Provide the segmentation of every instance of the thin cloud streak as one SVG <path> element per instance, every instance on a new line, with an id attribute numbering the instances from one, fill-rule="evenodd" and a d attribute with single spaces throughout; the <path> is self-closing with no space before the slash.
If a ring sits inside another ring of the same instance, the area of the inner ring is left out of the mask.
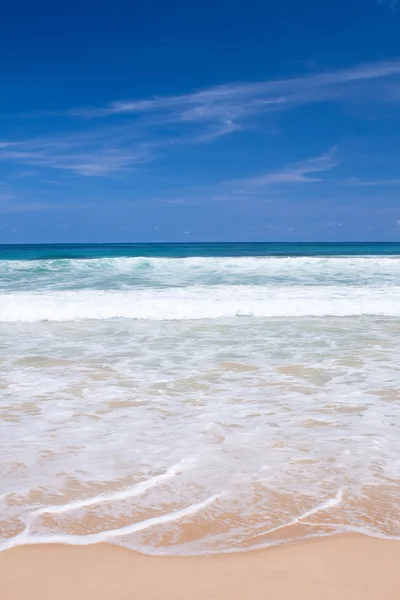
<path id="1" fill-rule="evenodd" d="M 360 65 L 352 68 L 324 73 L 311 74 L 299 77 L 251 83 L 226 84 L 187 94 L 130 101 L 116 101 L 105 107 L 76 109 L 68 112 L 71 116 L 92 117 L 105 117 L 115 115 L 137 115 L 149 113 L 165 113 L 170 120 L 193 122 L 207 121 L 223 117 L 235 118 L 256 111 L 288 108 L 294 104 L 311 103 L 330 100 L 335 101 L 346 99 L 353 90 L 348 89 L 353 84 L 387 78 L 400 75 L 400 61 L 393 61 Z"/>
<path id="2" fill-rule="evenodd" d="M 336 150 L 335 148 L 327 153 L 274 172 L 269 172 L 250 178 L 226 182 L 225 185 L 234 188 L 236 193 L 243 193 L 248 192 L 269 186 L 284 185 L 317 183 L 323 181 L 322 178 L 313 176 L 313 174 L 329 171 L 340 163 L 335 157 Z"/>
<path id="3" fill-rule="evenodd" d="M 351 186 L 358 187 L 369 187 L 390 186 L 396 186 L 400 185 L 400 179 L 375 180 L 350 179 L 350 180 L 345 181 L 346 184 Z"/>
<path id="4" fill-rule="evenodd" d="M 158 97 L 129 101 L 115 101 L 105 107 L 93 107 L 70 110 L 68 115 L 87 119 L 124 118 L 125 122 L 151 136 L 154 130 L 176 123 L 182 128 L 183 136 L 179 143 L 204 143 L 247 128 L 249 119 L 259 116 L 287 111 L 298 106 L 326 102 L 347 103 L 372 101 L 371 102 L 399 103 L 400 99 L 393 94 L 393 87 L 386 85 L 395 78 L 400 84 L 400 60 L 395 61 L 365 64 L 342 70 L 310 74 L 298 77 L 250 83 L 230 83 L 182 95 Z M 377 86 L 377 81 L 382 81 L 381 85 Z"/>
<path id="5" fill-rule="evenodd" d="M 322 183 L 332 184 L 331 180 L 315 176 L 315 174 L 327 172 L 340 164 L 337 154 L 337 148 L 333 148 L 328 152 L 313 158 L 293 164 L 276 171 L 270 171 L 250 178 L 227 180 L 213 187 L 194 190 L 187 190 L 185 194 L 180 191 L 180 195 L 169 198 L 161 198 L 156 201 L 170 204 L 187 205 L 199 205 L 238 201 L 245 203 L 249 201 L 249 196 L 253 201 L 258 199 L 264 204 L 280 204 L 280 200 L 265 196 L 265 190 L 270 189 L 273 193 L 286 186 Z"/>
<path id="6" fill-rule="evenodd" d="M 393 9 L 397 7 L 398 5 L 398 0 L 378 0 L 378 3 L 384 5 L 386 5 Z"/>
<path id="7" fill-rule="evenodd" d="M 104 176 L 133 169 L 138 164 L 154 159 L 159 153 L 177 145 L 205 144 L 250 128 L 265 126 L 265 118 L 304 105 L 326 102 L 344 103 L 369 102 L 400 103 L 400 97 L 393 94 L 393 83 L 400 84 L 400 60 L 390 62 L 372 63 L 334 71 L 310 74 L 298 77 L 250 83 L 231 83 L 176 96 L 154 97 L 141 100 L 114 102 L 104 107 L 92 107 L 67 111 L 69 116 L 79 120 L 78 130 L 67 135 L 63 134 L 46 138 L 34 138 L 20 141 L 0 140 L 0 160 L 31 167 L 69 171 L 84 176 Z M 275 175 L 275 183 L 314 181 L 318 180 L 309 176 L 313 171 L 298 172 L 289 170 Z M 265 175 L 256 185 L 265 185 L 273 183 L 271 176 Z M 106 118 L 112 120 L 113 126 L 104 124 Z M 83 119 L 86 132 L 81 132 Z"/>
<path id="8" fill-rule="evenodd" d="M 145 146 L 138 144 L 132 145 L 117 139 L 112 140 L 112 146 L 104 134 L 94 136 L 80 135 L 55 138 L 51 139 L 39 138 L 17 142 L 0 142 L 0 160 L 23 164 L 27 166 L 70 171 L 83 176 L 101 176 L 130 169 L 135 163 L 142 162 L 149 159 L 149 153 Z"/>

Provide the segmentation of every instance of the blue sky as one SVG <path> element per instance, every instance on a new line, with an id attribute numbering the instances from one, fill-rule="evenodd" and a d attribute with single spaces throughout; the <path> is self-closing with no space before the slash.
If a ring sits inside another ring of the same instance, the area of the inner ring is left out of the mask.
<path id="1" fill-rule="evenodd" d="M 388 0 L 338 0 L 330 3 L 313 1 L 204 0 L 200 3 L 153 1 L 71 1 L 63 4 L 39 0 L 5 5 L 0 22 L 0 243 L 53 242 L 184 241 L 400 241 L 400 2 Z"/>

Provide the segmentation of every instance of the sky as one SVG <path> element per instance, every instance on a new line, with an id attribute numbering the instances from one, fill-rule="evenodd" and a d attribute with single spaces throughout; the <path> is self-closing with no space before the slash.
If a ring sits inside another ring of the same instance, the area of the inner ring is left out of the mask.
<path id="1" fill-rule="evenodd" d="M 336 0 L 332 3 L 313 0 L 201 0 L 70 1 L 66 3 L 30 0 L 4 4 L 0 21 L 0 243 L 266 241 L 400 241 L 400 0 Z"/>

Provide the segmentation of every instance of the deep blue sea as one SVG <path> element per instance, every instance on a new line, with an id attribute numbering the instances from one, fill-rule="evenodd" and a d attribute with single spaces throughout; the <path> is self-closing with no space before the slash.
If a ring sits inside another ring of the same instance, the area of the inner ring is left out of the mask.
<path id="1" fill-rule="evenodd" d="M 107 541 L 152 554 L 196 554 L 254 548 L 321 535 L 353 531 L 400 540 L 399 500 L 400 492 L 400 244 L 223 244 L 113 244 L 0 246 L 0 509 L 0 549 L 32 542 L 91 543 Z"/>

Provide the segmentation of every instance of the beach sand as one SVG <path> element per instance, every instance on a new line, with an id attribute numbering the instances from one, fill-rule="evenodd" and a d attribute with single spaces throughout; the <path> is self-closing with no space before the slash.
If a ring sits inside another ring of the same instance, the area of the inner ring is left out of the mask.
<path id="1" fill-rule="evenodd" d="M 105 544 L 90 546 L 64 546 L 56 545 L 19 547 L 0 553 L 0 600 L 125 600 L 262 600 L 400 600 L 400 543 L 355 535 L 348 535 L 325 538 L 296 545 L 276 547 L 260 551 L 200 557 L 150 557 L 126 549 Z"/>

